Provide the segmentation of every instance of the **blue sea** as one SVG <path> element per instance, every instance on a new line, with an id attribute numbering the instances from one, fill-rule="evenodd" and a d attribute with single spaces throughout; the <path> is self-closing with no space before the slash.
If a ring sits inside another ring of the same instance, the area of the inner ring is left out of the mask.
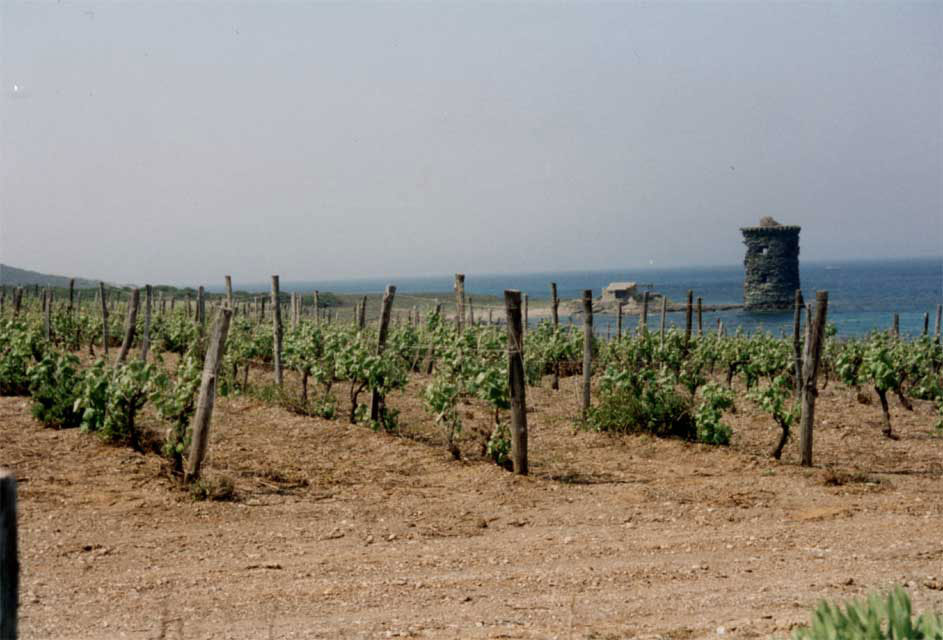
<path id="1" fill-rule="evenodd" d="M 829 292 L 828 321 L 835 324 L 840 336 L 858 336 L 890 327 L 894 313 L 899 313 L 901 333 L 918 336 L 923 330 L 924 313 L 930 313 L 930 332 L 934 327 L 936 305 L 943 303 L 943 258 L 825 263 L 825 262 L 800 263 L 801 288 L 807 301 L 814 299 L 817 289 Z M 564 300 L 578 298 L 584 289 L 592 289 L 596 298 L 610 282 L 629 281 L 653 285 L 653 290 L 666 296 L 673 302 L 683 302 L 689 289 L 706 304 L 738 304 L 743 302 L 743 265 L 735 266 L 661 269 L 649 268 L 637 269 L 506 274 L 478 274 L 466 272 L 467 295 L 503 295 L 504 289 L 519 289 L 533 299 L 550 299 L 549 282 L 557 282 L 559 297 Z M 453 274 L 439 276 L 300 282 L 285 282 L 282 290 L 309 293 L 314 289 L 350 293 L 380 293 L 388 283 L 397 285 L 397 296 L 405 308 L 412 307 L 408 293 L 442 292 L 443 303 L 452 301 Z M 792 312 L 748 312 L 740 310 L 703 313 L 705 331 L 715 328 L 721 318 L 730 334 L 739 328 L 748 333 L 763 330 L 778 334 L 782 331 L 791 332 Z M 597 334 L 605 334 L 614 323 L 613 316 L 601 315 L 596 318 Z M 684 312 L 668 314 L 668 326 L 684 326 Z M 657 328 L 659 321 L 657 308 L 651 308 L 649 316 L 650 327 Z M 625 326 L 637 326 L 637 317 L 627 317 Z"/>

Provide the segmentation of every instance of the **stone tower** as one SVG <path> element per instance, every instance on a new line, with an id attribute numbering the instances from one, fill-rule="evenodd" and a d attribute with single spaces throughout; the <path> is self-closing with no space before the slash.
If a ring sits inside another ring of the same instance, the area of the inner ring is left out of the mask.
<path id="1" fill-rule="evenodd" d="M 763 217 L 758 226 L 741 228 L 747 248 L 745 259 L 744 302 L 746 310 L 770 310 L 791 308 L 794 303 L 795 290 L 800 287 L 799 266 L 799 226 L 783 226 L 770 217 Z"/>

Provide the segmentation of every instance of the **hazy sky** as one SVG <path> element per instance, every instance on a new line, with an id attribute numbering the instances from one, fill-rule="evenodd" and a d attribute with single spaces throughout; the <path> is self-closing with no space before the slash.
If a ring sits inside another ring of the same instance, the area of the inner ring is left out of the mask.
<path id="1" fill-rule="evenodd" d="M 802 227 L 803 260 L 942 255 L 943 244 L 943 3 L 831 4 L 501 4 L 127 3 L 22 3 L 4 0 L 0 4 L 0 261 L 24 268 L 124 282 L 216 283 L 228 272 L 239 282 L 261 282 L 274 272 L 289 280 L 452 273 L 738 263 L 744 251 L 738 228 L 767 215 Z"/>

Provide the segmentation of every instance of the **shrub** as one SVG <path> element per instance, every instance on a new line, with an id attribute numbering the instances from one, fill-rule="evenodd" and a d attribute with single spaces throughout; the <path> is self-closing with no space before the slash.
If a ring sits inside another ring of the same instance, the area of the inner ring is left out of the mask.
<path id="1" fill-rule="evenodd" d="M 697 430 L 689 399 L 678 392 L 671 376 L 657 376 L 649 370 L 638 374 L 626 371 L 619 371 L 609 368 L 602 377 L 598 404 L 590 409 L 588 416 L 588 425 L 595 430 L 624 433 L 647 433 L 660 437 L 676 437 L 688 440 L 696 440 Z"/>

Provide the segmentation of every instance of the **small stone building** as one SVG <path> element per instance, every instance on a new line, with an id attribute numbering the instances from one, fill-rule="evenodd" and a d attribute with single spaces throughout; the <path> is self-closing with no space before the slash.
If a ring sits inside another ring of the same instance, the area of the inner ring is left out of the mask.
<path id="1" fill-rule="evenodd" d="M 781 225 L 770 217 L 763 217 L 758 226 L 741 228 L 747 248 L 745 259 L 744 302 L 746 310 L 767 310 L 786 309 L 793 306 L 796 289 L 800 288 L 799 265 L 799 240 L 800 226 Z"/>
<path id="2" fill-rule="evenodd" d="M 638 298 L 637 283 L 633 282 L 612 282 L 602 291 L 602 302 L 626 302 Z"/>

